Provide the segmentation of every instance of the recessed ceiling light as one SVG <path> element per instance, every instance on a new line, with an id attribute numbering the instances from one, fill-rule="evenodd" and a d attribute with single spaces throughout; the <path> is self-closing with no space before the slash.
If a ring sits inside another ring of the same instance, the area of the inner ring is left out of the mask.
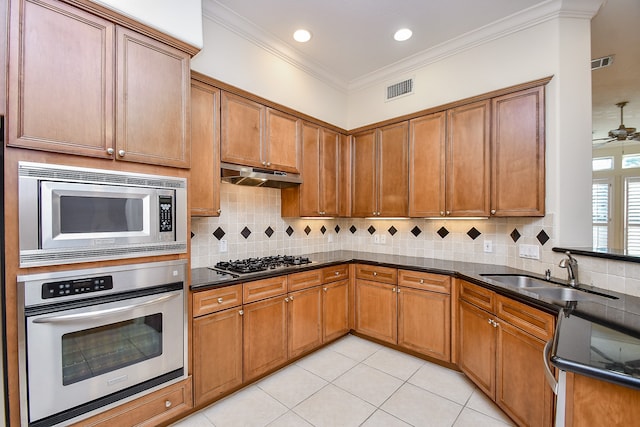
<path id="1" fill-rule="evenodd" d="M 296 41 L 303 43 L 309 41 L 311 38 L 311 33 L 307 30 L 303 29 L 299 29 L 294 32 L 293 37 Z"/>
<path id="2" fill-rule="evenodd" d="M 402 28 L 397 31 L 394 35 L 394 39 L 397 41 L 405 41 L 412 37 L 412 32 L 410 29 L 406 28 Z"/>

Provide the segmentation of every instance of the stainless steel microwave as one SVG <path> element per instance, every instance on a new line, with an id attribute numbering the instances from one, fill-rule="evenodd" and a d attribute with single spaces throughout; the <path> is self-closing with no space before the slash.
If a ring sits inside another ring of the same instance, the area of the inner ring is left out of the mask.
<path id="1" fill-rule="evenodd" d="M 25 267 L 183 253 L 187 251 L 187 210 L 186 179 L 182 178 L 24 162 L 19 162 L 19 220 L 20 266 Z"/>

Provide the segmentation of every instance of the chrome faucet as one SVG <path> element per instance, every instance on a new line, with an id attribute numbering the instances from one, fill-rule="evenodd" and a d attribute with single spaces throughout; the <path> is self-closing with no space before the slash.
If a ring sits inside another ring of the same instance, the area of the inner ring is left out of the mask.
<path id="1" fill-rule="evenodd" d="M 572 257 L 569 251 L 565 252 L 568 257 L 562 259 L 559 264 L 559 267 L 563 268 L 567 268 L 568 276 L 568 284 L 573 287 L 577 287 L 579 283 L 578 274 L 578 263 L 576 259 Z"/>

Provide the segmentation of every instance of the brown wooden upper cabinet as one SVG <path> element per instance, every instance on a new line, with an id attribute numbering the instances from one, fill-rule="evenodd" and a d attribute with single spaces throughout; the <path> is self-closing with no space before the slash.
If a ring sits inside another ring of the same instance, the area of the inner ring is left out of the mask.
<path id="1" fill-rule="evenodd" d="M 223 91 L 221 97 L 221 161 L 247 166 L 276 170 L 294 173 L 300 173 L 300 160 L 301 156 L 300 141 L 300 134 L 301 120 L 291 115 L 272 109 L 254 101 Z"/>
<path id="2" fill-rule="evenodd" d="M 191 106 L 192 116 L 191 121 L 192 135 L 191 144 L 193 152 L 196 153 L 191 162 L 191 177 L 190 184 L 191 216 L 218 216 L 220 212 L 220 199 L 219 195 L 220 179 L 219 154 L 220 114 L 220 90 L 197 80 L 192 80 L 191 91 Z"/>
<path id="3" fill-rule="evenodd" d="M 302 173 L 303 183 L 298 186 L 282 189 L 282 216 L 339 216 L 339 208 L 340 184 L 339 178 L 340 166 L 340 150 L 341 134 L 314 124 L 304 122 L 301 127 L 302 131 Z"/>
<path id="4" fill-rule="evenodd" d="M 408 141 L 409 125 L 408 121 L 399 123 L 353 135 L 352 144 L 352 208 L 351 217 L 403 217 L 408 215 Z"/>
<path id="5" fill-rule="evenodd" d="M 491 215 L 500 216 L 545 216 L 545 165 L 544 86 L 539 86 L 492 99 L 492 124 Z"/>
<path id="6" fill-rule="evenodd" d="M 141 34 L 119 26 L 109 21 L 60 2 L 48 0 L 37 1 L 13 0 L 11 10 L 9 109 L 9 136 L 7 145 L 70 154 L 186 168 L 190 167 L 190 128 L 189 124 L 190 60 L 189 54 Z"/>

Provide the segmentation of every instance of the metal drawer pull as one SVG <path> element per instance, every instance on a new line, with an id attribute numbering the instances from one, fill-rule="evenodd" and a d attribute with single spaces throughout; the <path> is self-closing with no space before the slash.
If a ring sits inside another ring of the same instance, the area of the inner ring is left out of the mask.
<path id="1" fill-rule="evenodd" d="M 165 406 L 166 408 L 170 408 L 172 406 L 172 402 L 168 400 L 166 401 L 165 402 Z"/>
<path id="2" fill-rule="evenodd" d="M 327 292 L 328 289 L 325 287 L 323 289 L 324 292 Z"/>
<path id="3" fill-rule="evenodd" d="M 340 274 L 339 271 L 335 271 L 334 275 L 335 274 L 337 276 Z"/>
<path id="4" fill-rule="evenodd" d="M 143 303 L 109 309 L 86 313 L 81 313 L 58 316 L 45 317 L 33 320 L 33 323 L 51 323 L 72 322 L 80 320 L 92 319 L 109 316 L 151 305 L 162 303 L 178 296 L 180 293 L 172 293 L 174 294 L 165 295 L 155 299 Z"/>
<path id="5" fill-rule="evenodd" d="M 108 148 L 106 151 L 108 155 L 113 155 L 115 151 L 113 148 Z"/>
<path id="6" fill-rule="evenodd" d="M 374 271 L 373 274 L 373 276 L 377 276 L 377 272 Z"/>
<path id="7" fill-rule="evenodd" d="M 551 369 L 549 362 L 550 355 L 552 342 L 554 340 L 550 340 L 544 345 L 543 355 L 544 371 L 546 379 L 553 392 L 557 395 L 559 388 L 558 383 L 555 378 Z"/>
<path id="8" fill-rule="evenodd" d="M 245 313 L 244 312 L 243 310 L 239 310 L 238 314 L 239 312 L 239 316 L 240 314 L 241 316 Z"/>
<path id="9" fill-rule="evenodd" d="M 289 302 L 289 298 L 285 298 L 284 300 L 287 304 Z"/>
<path id="10" fill-rule="evenodd" d="M 121 157 L 124 157 L 126 153 L 125 152 L 125 151 L 121 149 L 121 150 L 118 151 L 118 155 Z"/>
<path id="11" fill-rule="evenodd" d="M 220 296 L 217 300 L 218 303 L 221 304 L 223 303 L 223 298 L 221 297 Z"/>
<path id="12" fill-rule="evenodd" d="M 424 284 L 424 280 L 422 279 L 420 279 L 419 283 L 422 284 Z"/>

